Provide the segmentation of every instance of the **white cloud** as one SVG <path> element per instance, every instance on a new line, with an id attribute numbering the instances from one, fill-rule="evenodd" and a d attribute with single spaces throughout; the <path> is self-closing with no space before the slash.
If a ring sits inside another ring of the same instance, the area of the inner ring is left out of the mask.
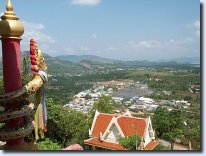
<path id="1" fill-rule="evenodd" d="M 196 20 L 193 24 L 194 28 L 201 30 L 200 29 L 200 20 Z"/>
<path id="2" fill-rule="evenodd" d="M 39 42 L 50 43 L 54 43 L 55 41 L 51 36 L 44 34 L 38 31 L 32 30 L 28 31 L 25 31 L 25 33 L 23 37 L 23 39 L 29 39 L 33 38 Z"/>
<path id="3" fill-rule="evenodd" d="M 199 37 L 200 37 L 200 30 L 197 30 L 195 33 L 196 36 Z"/>
<path id="4" fill-rule="evenodd" d="M 198 37 L 200 37 L 200 20 L 196 20 L 193 24 L 193 26 L 195 29 L 195 35 Z"/>
<path id="5" fill-rule="evenodd" d="M 103 0 L 72 0 L 71 3 L 71 4 L 76 5 L 80 5 L 93 6 L 100 4 L 102 1 Z"/>
<path id="6" fill-rule="evenodd" d="M 53 52 L 53 51 L 50 47 L 50 45 L 56 42 L 53 37 L 50 36 L 40 31 L 46 27 L 43 24 L 39 23 L 32 23 L 25 21 L 21 22 L 23 23 L 25 31 L 23 36 L 21 37 L 23 38 L 22 40 L 21 47 L 22 51 L 28 51 L 29 49 L 30 39 L 32 39 L 32 38 L 36 40 L 38 45 L 41 50 L 46 53 Z"/>
<path id="7" fill-rule="evenodd" d="M 94 33 L 90 36 L 92 37 L 90 38 L 97 39 L 97 37 L 98 37 L 96 33 Z"/>
<path id="8" fill-rule="evenodd" d="M 125 48 L 123 49 L 141 50 L 146 50 L 144 51 L 151 50 L 170 50 L 185 49 L 189 50 L 189 47 L 193 46 L 198 40 L 196 38 L 188 37 L 187 38 L 179 39 L 160 40 L 146 40 L 137 42 L 133 41 L 129 41 L 126 45 L 122 46 Z"/>
<path id="9" fill-rule="evenodd" d="M 26 29 L 31 30 L 41 30 L 45 28 L 43 24 L 35 23 L 28 22 L 24 21 L 22 21 L 23 24 Z"/>
<path id="10" fill-rule="evenodd" d="M 193 23 L 187 24 L 186 25 L 187 28 L 198 29 L 200 30 L 200 20 L 196 20 L 196 21 L 191 22 Z"/>
<path id="11" fill-rule="evenodd" d="M 116 57 L 116 59 L 120 59 L 127 60 L 127 59 L 132 60 L 144 60 L 142 59 L 151 60 L 155 60 L 166 59 L 176 57 L 181 57 L 184 55 L 193 56 L 197 56 L 199 52 L 198 42 L 197 38 L 191 37 L 186 37 L 188 38 L 177 39 L 159 40 L 150 40 L 130 41 L 118 46 L 115 46 L 114 49 L 118 49 L 117 50 L 113 50 L 113 45 L 110 47 L 105 49 L 104 53 L 101 53 L 106 57 L 110 58 L 112 57 Z M 108 50 L 111 49 L 110 51 Z"/>
<path id="12" fill-rule="evenodd" d="M 191 24 L 187 24 L 186 27 L 191 29 L 193 32 L 193 33 L 196 37 L 200 37 L 200 20 L 197 20 L 195 21 Z"/>
<path id="13" fill-rule="evenodd" d="M 109 46 L 111 47 L 106 48 L 106 51 L 114 51 L 118 50 L 118 48 L 113 46 Z"/>
<path id="14" fill-rule="evenodd" d="M 170 38 L 169 43 L 174 44 L 175 44 L 175 40 L 171 39 Z"/>
<path id="15" fill-rule="evenodd" d="M 63 50 L 67 53 L 66 54 L 72 55 L 73 53 L 74 55 L 75 50 L 71 47 L 68 47 Z"/>
<path id="16" fill-rule="evenodd" d="M 89 51 L 90 49 L 90 48 L 86 46 L 82 46 L 81 45 L 80 50 L 85 51 Z"/>
<path id="17" fill-rule="evenodd" d="M 154 48 L 161 47 L 162 46 L 162 42 L 161 41 L 149 40 L 148 41 L 144 41 L 136 42 L 136 43 L 133 41 L 128 42 L 129 47 L 133 49 L 137 49 L 141 48 L 145 49 L 144 48 L 148 49 L 149 48 Z"/>

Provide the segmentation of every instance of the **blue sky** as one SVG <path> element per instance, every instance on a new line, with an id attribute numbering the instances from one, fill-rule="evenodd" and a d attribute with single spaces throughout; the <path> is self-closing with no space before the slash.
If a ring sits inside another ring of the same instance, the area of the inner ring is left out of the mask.
<path id="1" fill-rule="evenodd" d="M 37 0 L 33 1 L 23 0 L 12 0 L 15 12 L 20 17 L 24 24 L 25 28 L 25 32 L 22 43 L 22 50 L 27 50 L 29 47 L 29 39 L 33 37 L 38 41 L 40 49 L 44 52 L 53 56 L 62 55 L 95 55 L 114 59 L 129 60 L 157 60 L 183 57 L 199 57 L 200 53 L 200 1 L 196 0 Z M 0 0 L 0 13 L 5 11 L 5 4 L 6 0 Z"/>

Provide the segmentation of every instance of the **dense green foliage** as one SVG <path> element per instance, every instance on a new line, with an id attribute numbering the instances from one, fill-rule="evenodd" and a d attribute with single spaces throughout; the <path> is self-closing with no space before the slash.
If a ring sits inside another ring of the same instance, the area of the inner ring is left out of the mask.
<path id="1" fill-rule="evenodd" d="M 112 114 L 114 109 L 115 109 L 116 105 L 113 99 L 109 96 L 104 96 L 100 97 L 98 101 L 96 101 L 93 105 L 92 112 L 95 112 L 93 111 L 98 110 L 100 112 L 104 113 L 108 113 Z"/>
<path id="2" fill-rule="evenodd" d="M 182 143 L 187 146 L 189 146 L 189 142 L 191 142 L 192 148 L 195 149 L 199 150 L 200 148 L 200 135 L 201 137 L 200 132 L 200 128 L 196 127 L 196 128 L 189 129 L 185 129 L 184 134 L 184 136 L 182 138 Z"/>
<path id="3" fill-rule="evenodd" d="M 88 138 L 88 129 L 86 117 L 83 113 L 68 109 L 54 104 L 54 103 L 51 98 L 47 100 L 48 114 L 48 132 L 46 133 L 46 137 L 51 138 L 49 139 L 56 140 L 62 147 L 66 147 L 72 144 L 78 144 L 76 143 L 83 145 L 83 141 Z"/>
<path id="4" fill-rule="evenodd" d="M 140 144 L 141 140 L 140 136 L 136 135 L 132 135 L 134 136 L 125 137 L 120 139 L 119 141 L 120 145 L 124 146 L 126 149 L 131 150 L 138 150 L 138 148 Z"/>
<path id="5" fill-rule="evenodd" d="M 66 146 L 71 143 L 83 143 L 83 140 L 88 138 L 87 130 L 90 128 L 96 110 L 107 113 L 113 113 L 112 110 L 116 107 L 112 99 L 104 97 L 95 103 L 89 116 L 88 123 L 84 114 L 74 111 L 58 107 L 57 105 L 62 106 L 72 100 L 74 95 L 84 90 L 92 88 L 94 82 L 115 80 L 122 79 L 132 79 L 136 81 L 140 81 L 142 83 L 147 83 L 148 85 L 155 93 L 160 92 L 161 96 L 149 95 L 156 100 L 166 99 L 171 100 L 171 99 L 182 100 L 180 99 L 188 100 L 192 105 L 189 111 L 183 112 L 175 112 L 171 114 L 165 111 L 162 112 L 162 117 L 156 114 L 153 119 L 157 117 L 161 124 L 156 123 L 156 134 L 160 137 L 168 138 L 173 143 L 175 138 L 180 138 L 187 146 L 190 139 L 192 143 L 192 146 L 196 149 L 200 149 L 200 98 L 199 94 L 190 93 L 188 89 L 191 84 L 200 84 L 200 72 L 199 68 L 195 68 L 188 65 L 168 64 L 160 64 L 156 66 L 152 65 L 152 71 L 149 65 L 148 68 L 142 68 L 145 70 L 137 69 L 142 66 L 147 62 L 142 62 L 138 64 L 132 63 L 115 63 L 114 65 L 110 66 L 103 64 L 96 64 L 86 61 L 76 64 L 72 64 L 68 62 L 63 62 L 49 57 L 47 62 L 51 76 L 47 85 L 46 96 L 53 99 L 50 103 L 50 107 L 48 111 L 49 115 L 48 127 L 50 127 L 47 135 L 61 143 L 62 146 Z M 189 129 L 177 122 L 183 122 L 182 117 L 184 115 L 184 121 L 186 121 L 190 130 Z M 161 92 L 166 90 L 167 91 L 172 91 L 171 96 L 162 95 Z M 96 66 L 105 67 L 103 70 L 99 70 Z M 124 69 L 120 71 L 115 70 L 120 67 Z M 72 121 L 71 117 L 75 117 Z M 173 129 L 172 125 L 176 125 Z M 79 121 L 81 117 L 82 122 Z M 78 137 L 79 134 L 82 137 Z M 77 118 L 74 114 L 78 116 Z M 54 131 L 54 127 L 56 127 Z"/>
<path id="6" fill-rule="evenodd" d="M 95 113 L 96 110 L 102 113 L 107 113 L 112 114 L 114 109 L 117 107 L 117 106 L 112 98 L 108 96 L 103 96 L 99 98 L 99 100 L 94 103 L 92 109 L 90 113 L 89 120 L 89 126 L 91 127 Z"/>
<path id="7" fill-rule="evenodd" d="M 161 144 L 158 144 L 153 150 L 157 151 L 166 150 L 170 150 L 170 148 L 165 146 Z"/>
<path id="8" fill-rule="evenodd" d="M 92 88 L 94 82 L 115 80 L 122 79 L 132 79 L 136 81 L 139 81 L 143 83 L 147 83 L 149 87 L 155 91 L 162 91 L 166 90 L 174 92 L 170 97 L 166 96 L 151 96 L 151 98 L 158 99 L 167 99 L 172 98 L 177 99 L 182 97 L 187 99 L 188 94 L 182 95 L 184 93 L 189 93 L 188 87 L 189 88 L 191 84 L 200 84 L 200 75 L 199 68 L 193 68 L 185 67 L 186 69 L 189 68 L 188 71 L 182 70 L 175 72 L 170 72 L 176 69 L 167 69 L 158 68 L 154 71 L 146 70 L 131 69 L 127 70 L 127 69 L 120 71 L 115 70 L 107 71 L 98 71 L 100 72 L 93 71 L 87 72 L 83 72 L 83 74 L 75 75 L 77 74 L 70 75 L 71 73 L 66 74 L 66 69 L 63 71 L 57 70 L 55 74 L 50 78 L 47 87 L 47 97 L 54 99 L 55 103 L 61 105 L 65 104 L 72 99 L 74 95 L 84 90 Z M 53 65 L 52 68 L 53 71 Z M 61 92 L 58 91 L 61 90 Z"/>
<path id="9" fill-rule="evenodd" d="M 45 139 L 37 143 L 38 147 L 38 150 L 62 150 L 61 146 L 56 143 L 52 142 L 50 139 L 46 138 Z"/>
<path id="10" fill-rule="evenodd" d="M 170 141 L 171 145 L 171 150 L 173 150 L 173 147 L 176 140 L 177 139 L 181 138 L 182 133 L 183 135 L 183 130 L 185 118 L 184 119 L 183 112 L 180 110 L 175 110 L 169 111 L 166 109 L 159 107 L 158 107 L 155 112 L 153 120 L 153 126 L 156 132 L 159 137 L 163 137 Z"/>
<path id="11" fill-rule="evenodd" d="M 193 148 L 198 149 L 200 148 L 200 128 L 198 127 L 198 123 L 196 123 L 197 125 L 197 127 L 193 125 L 192 127 L 188 125 L 186 121 L 188 120 L 186 117 L 185 112 L 184 112 L 180 110 L 175 110 L 169 111 L 166 109 L 159 107 L 158 107 L 155 112 L 153 119 L 153 126 L 155 130 L 158 137 L 164 138 L 171 142 L 171 150 L 173 150 L 174 142 L 175 144 L 176 139 L 180 139 L 183 141 L 187 141 L 187 144 L 185 145 L 188 145 L 188 142 L 191 141 L 193 146 Z"/>
<path id="12" fill-rule="evenodd" d="M 192 84 L 200 84 L 200 74 L 198 73 L 193 73 L 193 71 L 189 71 L 187 72 L 183 71 L 175 72 L 175 73 L 167 71 L 168 70 L 158 70 L 156 71 L 141 71 L 131 72 L 128 76 L 132 78 L 134 78 L 139 81 L 142 81 L 147 80 L 148 86 L 155 90 L 156 91 L 161 91 L 168 90 L 176 92 L 179 91 L 188 91 L 189 85 Z"/>
<path id="13" fill-rule="evenodd" d="M 46 86 L 46 95 L 48 98 L 52 98 L 54 100 L 55 104 L 61 105 L 65 105 L 67 103 L 72 99 L 74 95 L 84 90 L 89 89 L 93 86 L 90 82 L 81 77 L 77 76 L 72 77 L 56 76 L 51 77 L 53 78 L 49 78 L 49 81 Z"/>
<path id="14" fill-rule="evenodd" d="M 73 99 L 74 95 L 84 90 L 92 88 L 94 82 L 115 80 L 122 79 L 131 79 L 145 83 L 156 93 L 160 93 L 162 95 L 158 95 L 153 94 L 148 96 L 156 100 L 166 99 L 187 100 L 193 105 L 186 111 L 175 110 L 170 112 L 165 109 L 158 108 L 155 113 L 153 119 L 153 126 L 158 137 L 168 139 L 173 144 L 177 138 L 181 140 L 183 144 L 188 146 L 188 142 L 191 141 L 193 149 L 200 149 L 200 93 L 192 93 L 187 89 L 193 84 L 200 85 L 200 72 L 199 68 L 190 67 L 189 65 L 185 65 L 171 64 L 168 69 L 165 69 L 166 65 L 148 66 L 141 68 L 146 62 L 140 62 L 139 64 L 131 63 L 115 63 L 111 65 L 101 64 L 95 64 L 87 61 L 75 64 L 68 62 L 61 61 L 52 57 L 46 56 L 45 58 L 48 66 L 48 71 L 51 76 L 49 77 L 49 81 L 46 86 L 46 93 L 48 112 L 48 131 L 46 134 L 47 139 L 41 141 L 37 144 L 41 150 L 57 150 L 62 147 L 63 148 L 76 143 L 83 145 L 83 141 L 89 138 L 88 133 L 88 129 L 91 128 L 91 124 L 94 116 L 95 110 L 106 113 L 113 113 L 113 110 L 120 107 L 115 104 L 111 97 L 103 97 L 96 101 L 88 117 L 82 113 L 61 107 Z M 23 60 L 23 81 L 25 85 L 31 78 L 29 74 L 28 57 Z M 134 137 L 129 139 L 127 138 L 122 139 L 125 145 L 128 149 L 135 150 L 136 139 Z M 162 94 L 164 90 L 173 92 L 168 96 Z M 155 150 L 163 150 L 168 148 L 157 146 Z M 0 86 L 4 86 L 1 80 L 0 82 Z M 116 70 L 121 67 L 124 70 Z M 99 67 L 104 67 L 101 71 Z M 184 125 L 184 120 L 188 124 Z"/>
<path id="15" fill-rule="evenodd" d="M 186 125 L 183 131 L 184 132 L 184 136 L 182 137 L 183 143 L 184 144 L 188 146 L 189 141 L 191 142 L 192 146 L 192 148 L 196 149 L 200 149 L 201 132 L 200 131 L 200 116 L 195 113 L 193 113 L 191 112 L 186 115 L 186 119 L 187 127 Z M 197 117 L 194 117 L 195 116 Z"/>

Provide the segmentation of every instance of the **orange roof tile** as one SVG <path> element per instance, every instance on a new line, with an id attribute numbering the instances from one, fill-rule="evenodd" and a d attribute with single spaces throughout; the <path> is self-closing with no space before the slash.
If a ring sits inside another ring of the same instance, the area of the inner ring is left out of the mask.
<path id="1" fill-rule="evenodd" d="M 151 141 L 146 145 L 145 150 L 153 150 L 159 143 L 156 141 Z"/>
<path id="2" fill-rule="evenodd" d="M 86 143 L 84 144 L 91 145 L 95 145 L 96 147 L 105 148 L 103 149 L 118 150 L 128 150 L 122 146 L 118 144 L 108 142 L 104 141 L 102 141 L 95 139 L 89 139 L 84 141 Z"/>
<path id="3" fill-rule="evenodd" d="M 127 116 L 120 116 L 113 114 L 100 113 L 97 117 L 96 120 L 95 124 L 94 122 L 94 127 L 92 131 L 91 137 L 93 138 L 86 140 L 85 139 L 85 144 L 92 145 L 96 145 L 94 146 L 101 147 L 106 149 L 117 150 L 126 150 L 124 147 L 118 144 L 98 140 L 99 136 L 100 138 L 100 133 L 104 134 L 104 133 L 112 119 L 114 116 L 117 120 L 117 122 L 120 127 L 121 130 L 125 136 L 129 136 L 137 134 L 142 137 L 144 137 L 144 135 L 146 127 L 146 120 L 144 119 Z M 154 149 L 157 144 L 158 146 L 158 142 L 154 141 L 151 141 L 146 145 L 145 150 L 150 150 Z"/>
<path id="4" fill-rule="evenodd" d="M 136 118 L 132 117 L 124 116 L 122 116 L 117 120 L 120 127 L 125 136 L 129 136 L 137 134 L 141 136 L 142 137 L 144 136 L 144 132 L 146 127 L 146 121 L 143 119 Z M 97 117 L 93 130 L 91 136 L 94 137 L 100 137 L 100 131 L 103 135 L 113 117 L 119 117 L 116 115 L 108 114 L 104 113 L 100 113 Z"/>
<path id="5" fill-rule="evenodd" d="M 144 132 L 146 127 L 146 121 L 143 119 L 136 118 L 123 116 L 121 117 L 117 120 L 120 127 L 125 136 L 129 136 L 137 134 L 141 136 L 142 137 L 144 136 Z"/>
<path id="6" fill-rule="evenodd" d="M 107 128 L 109 124 L 113 117 L 113 115 L 107 114 L 99 114 L 97 117 L 93 130 L 91 136 L 94 137 L 98 137 L 100 136 L 100 132 L 103 134 Z"/>

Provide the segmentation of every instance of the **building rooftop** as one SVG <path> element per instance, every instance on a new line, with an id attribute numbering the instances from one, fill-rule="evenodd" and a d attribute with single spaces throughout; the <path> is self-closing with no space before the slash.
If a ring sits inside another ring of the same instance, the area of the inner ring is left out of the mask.
<path id="1" fill-rule="evenodd" d="M 120 138 L 134 135 L 138 135 L 142 138 L 146 139 L 145 144 L 145 149 L 150 150 L 151 150 L 159 143 L 155 141 L 154 142 L 154 133 L 152 129 L 150 117 L 148 118 L 142 118 L 132 117 L 129 111 L 128 111 L 121 115 L 119 114 L 112 114 L 100 113 L 96 111 L 91 129 L 89 132 L 90 139 L 86 140 L 85 139 L 85 144 L 102 148 L 106 149 L 117 150 L 126 150 L 124 147 L 119 144 L 119 140 Z M 153 134 L 149 136 L 148 137 L 149 133 L 149 132 Z"/>
<path id="2" fill-rule="evenodd" d="M 84 142 L 89 145 L 94 145 L 94 144 L 98 147 L 111 150 L 128 150 L 126 149 L 122 146 L 121 145 L 109 142 L 97 140 L 98 139 L 91 139 L 93 138 L 86 140 Z"/>

